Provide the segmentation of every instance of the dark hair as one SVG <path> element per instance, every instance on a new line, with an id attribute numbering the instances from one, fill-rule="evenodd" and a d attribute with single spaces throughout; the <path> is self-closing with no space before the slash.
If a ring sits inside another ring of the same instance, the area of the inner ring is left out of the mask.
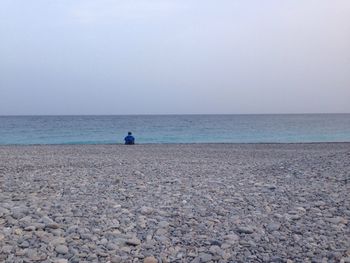
<path id="1" fill-rule="evenodd" d="M 133 132 L 128 132 L 128 135 L 131 135 L 132 133 Z"/>

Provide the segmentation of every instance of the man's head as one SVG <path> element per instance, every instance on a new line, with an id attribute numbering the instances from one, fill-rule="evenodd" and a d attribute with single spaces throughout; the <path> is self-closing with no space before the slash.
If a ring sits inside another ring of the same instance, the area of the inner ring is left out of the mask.
<path id="1" fill-rule="evenodd" d="M 132 132 L 128 132 L 128 135 L 132 135 Z"/>

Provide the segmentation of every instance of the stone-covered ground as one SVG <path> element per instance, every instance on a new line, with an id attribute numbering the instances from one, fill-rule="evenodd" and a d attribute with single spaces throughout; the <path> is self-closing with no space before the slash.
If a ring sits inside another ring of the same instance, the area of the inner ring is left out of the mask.
<path id="1" fill-rule="evenodd" d="M 182 262 L 350 262 L 350 143 L 329 144 L 245 144 L 150 145 L 38 146 L 0 146 L 0 262 Z"/>

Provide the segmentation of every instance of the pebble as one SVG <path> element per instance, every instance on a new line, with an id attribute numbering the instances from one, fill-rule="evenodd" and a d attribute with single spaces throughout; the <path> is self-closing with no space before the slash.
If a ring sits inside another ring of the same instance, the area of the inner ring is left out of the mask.
<path id="1" fill-rule="evenodd" d="M 63 245 L 58 245 L 55 247 L 55 251 L 60 254 L 67 254 L 69 250 L 67 246 Z"/>
<path id="2" fill-rule="evenodd" d="M 278 187 L 276 185 L 272 184 L 266 184 L 265 187 L 270 190 L 274 190 Z"/>
<path id="3" fill-rule="evenodd" d="M 236 230 L 237 230 L 238 233 L 250 234 L 254 233 L 254 231 L 251 227 L 247 226 L 238 226 Z"/>
<path id="4" fill-rule="evenodd" d="M 280 229 L 281 225 L 280 223 L 271 223 L 266 226 L 268 227 L 266 227 L 269 232 L 271 232 L 276 231 Z"/>
<path id="5" fill-rule="evenodd" d="M 106 247 L 108 250 L 117 250 L 119 248 L 118 244 L 114 243 L 108 243 Z"/>
<path id="6" fill-rule="evenodd" d="M 142 208 L 141 206 L 140 213 L 144 215 L 149 215 L 153 213 L 154 209 L 150 207 L 144 206 Z"/>
<path id="7" fill-rule="evenodd" d="M 345 218 L 341 217 L 334 217 L 332 218 L 325 218 L 324 220 L 333 224 L 338 224 L 342 223 L 343 224 L 347 224 L 347 220 Z"/>
<path id="8" fill-rule="evenodd" d="M 134 246 L 137 246 L 141 244 L 141 241 L 137 238 L 131 238 L 133 239 L 129 239 L 125 241 L 126 243 L 126 244 Z"/>
<path id="9" fill-rule="evenodd" d="M 50 243 L 55 246 L 57 246 L 61 244 L 65 244 L 66 243 L 66 239 L 63 237 L 55 237 L 57 238 L 53 238 Z"/>
<path id="10" fill-rule="evenodd" d="M 32 260 L 33 261 L 41 261 L 41 257 L 38 254 L 37 250 L 35 249 L 27 249 L 26 252 L 26 256 Z"/>
<path id="11" fill-rule="evenodd" d="M 158 263 L 158 261 L 155 257 L 151 256 L 147 256 L 149 257 L 144 258 L 144 263 Z"/>
<path id="12" fill-rule="evenodd" d="M 30 245 L 28 241 L 23 241 L 20 245 L 19 243 L 19 247 L 24 248 L 28 248 Z"/>
<path id="13" fill-rule="evenodd" d="M 0 217 L 3 217 L 9 214 L 10 213 L 9 209 L 2 207 L 0 207 Z"/>
<path id="14" fill-rule="evenodd" d="M 22 229 L 16 228 L 15 230 L 14 228 L 14 233 L 15 235 L 19 235 L 19 236 L 23 234 L 23 233 Z"/>
<path id="15" fill-rule="evenodd" d="M 319 207 L 326 206 L 326 202 L 322 201 L 318 201 L 313 204 L 317 207 Z"/>
<path id="16" fill-rule="evenodd" d="M 350 257 L 343 257 L 340 261 L 340 263 L 350 263 Z"/>
<path id="17" fill-rule="evenodd" d="M 58 229 L 59 227 L 59 225 L 50 218 L 47 216 L 45 216 L 41 218 L 40 222 L 44 224 L 45 226 L 45 227 L 54 229 Z"/>
<path id="18" fill-rule="evenodd" d="M 201 253 L 199 254 L 200 262 L 204 262 L 203 263 L 211 261 L 213 257 L 211 254 L 207 253 Z"/>
<path id="19" fill-rule="evenodd" d="M 3 245 L 1 249 L 2 253 L 8 254 L 12 252 L 11 251 L 13 250 L 13 247 L 9 245 L 4 245 L 4 247 Z"/>
<path id="20" fill-rule="evenodd" d="M 36 227 L 31 225 L 26 227 L 23 229 L 26 231 L 35 231 L 36 229 Z"/>
<path id="21" fill-rule="evenodd" d="M 166 221 L 161 221 L 158 223 L 158 227 L 163 228 L 167 228 L 169 225 L 170 224 Z"/>
<path id="22" fill-rule="evenodd" d="M 111 258 L 111 263 L 122 263 L 123 262 L 121 257 L 117 255 L 113 256 Z"/>
<path id="23" fill-rule="evenodd" d="M 217 240 L 213 240 L 211 241 L 210 242 L 211 245 L 221 246 L 222 244 L 223 243 Z"/>

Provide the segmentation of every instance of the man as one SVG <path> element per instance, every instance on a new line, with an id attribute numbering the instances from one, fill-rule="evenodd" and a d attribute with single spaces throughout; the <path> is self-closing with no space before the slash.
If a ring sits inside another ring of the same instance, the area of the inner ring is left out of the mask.
<path id="1" fill-rule="evenodd" d="M 128 132 L 128 135 L 124 138 L 125 144 L 126 145 L 131 145 L 135 144 L 135 138 L 133 137 L 131 132 Z"/>

